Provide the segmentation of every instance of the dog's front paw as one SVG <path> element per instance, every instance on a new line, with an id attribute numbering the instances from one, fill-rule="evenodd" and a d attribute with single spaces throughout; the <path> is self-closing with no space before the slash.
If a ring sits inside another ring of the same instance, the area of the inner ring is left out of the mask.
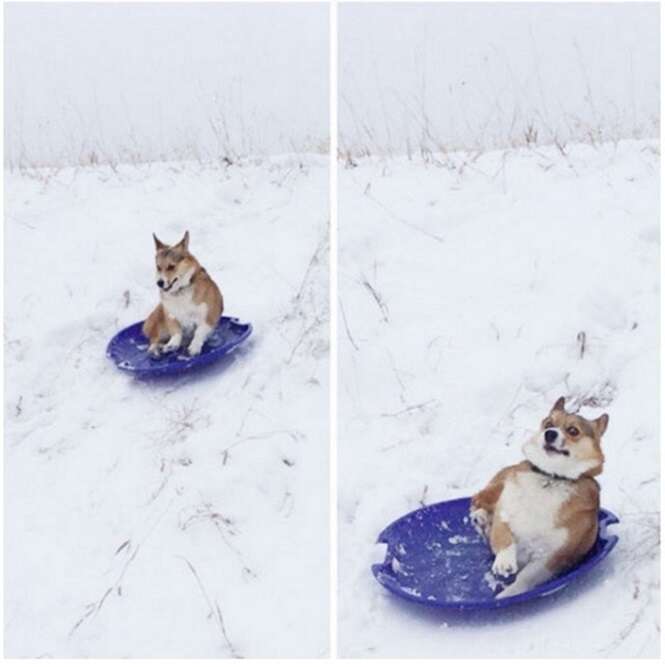
<path id="1" fill-rule="evenodd" d="M 190 357 L 194 357 L 199 355 L 200 354 L 202 349 L 202 345 L 201 344 L 197 344 L 191 343 L 187 349 L 187 353 Z"/>
<path id="2" fill-rule="evenodd" d="M 173 343 L 169 342 L 162 347 L 162 353 L 166 354 L 169 353 L 173 352 L 179 349 L 180 345 L 180 343 Z"/>
<path id="3" fill-rule="evenodd" d="M 147 352 L 148 352 L 149 356 L 156 359 L 160 357 L 162 353 L 162 345 L 158 344 L 151 344 L 148 348 Z"/>
<path id="4" fill-rule="evenodd" d="M 503 549 L 496 554 L 492 567 L 493 574 L 500 577 L 508 577 L 516 573 L 518 568 L 517 563 L 515 543 Z"/>
<path id="5" fill-rule="evenodd" d="M 488 531 L 489 531 L 490 519 L 489 513 L 484 508 L 472 508 L 469 515 L 469 517 L 471 522 L 477 532 L 483 537 L 487 537 Z"/>

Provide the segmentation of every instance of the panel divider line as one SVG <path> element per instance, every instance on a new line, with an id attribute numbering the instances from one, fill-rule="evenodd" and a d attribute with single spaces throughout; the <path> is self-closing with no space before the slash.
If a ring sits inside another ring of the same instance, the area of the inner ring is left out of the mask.
<path id="1" fill-rule="evenodd" d="M 337 649 L 338 571 L 338 512 L 337 489 L 338 480 L 337 471 L 338 423 L 337 399 L 338 395 L 338 338 L 337 334 L 338 314 L 338 215 L 337 207 L 338 195 L 337 161 L 338 149 L 338 20 L 338 0 L 330 0 L 329 13 L 330 32 L 329 45 L 329 59 L 330 156 L 330 219 L 329 223 L 330 243 L 330 294 L 329 298 L 330 326 L 330 372 L 329 395 L 330 404 L 329 417 L 330 421 L 329 464 L 329 516 L 330 536 L 329 540 L 330 568 L 330 587 L 329 624 L 330 658 L 336 660 L 338 653 Z"/>

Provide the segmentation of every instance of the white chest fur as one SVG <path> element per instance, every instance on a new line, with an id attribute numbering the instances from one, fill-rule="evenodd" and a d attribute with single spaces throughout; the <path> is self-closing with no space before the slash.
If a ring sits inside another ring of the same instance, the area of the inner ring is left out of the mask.
<path id="1" fill-rule="evenodd" d="M 523 562 L 534 557 L 547 557 L 560 548 L 565 543 L 567 536 L 567 529 L 557 526 L 558 515 L 562 506 L 570 497 L 573 491 L 572 484 L 564 480 L 551 479 L 537 472 L 520 472 L 507 480 L 498 503 L 497 509 L 499 518 L 508 524 L 517 544 L 518 560 Z"/>
<path id="2" fill-rule="evenodd" d="M 176 319 L 183 329 L 192 329 L 204 322 L 207 312 L 207 307 L 205 303 L 196 304 L 193 300 L 193 290 L 190 288 L 186 288 L 174 294 L 162 293 L 162 303 L 167 315 Z"/>

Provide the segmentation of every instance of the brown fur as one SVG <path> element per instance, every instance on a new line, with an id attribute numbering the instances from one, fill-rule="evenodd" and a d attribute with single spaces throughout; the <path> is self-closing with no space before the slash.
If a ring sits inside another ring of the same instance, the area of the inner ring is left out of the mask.
<path id="1" fill-rule="evenodd" d="M 549 559 L 547 565 L 549 570 L 555 573 L 561 572 L 577 564 L 588 552 L 595 542 L 598 530 L 598 512 L 600 505 L 599 485 L 595 480 L 589 477 L 584 476 L 575 481 L 575 492 L 561 508 L 559 512 L 557 526 L 567 528 L 568 538 L 567 543 Z"/>
<path id="2" fill-rule="evenodd" d="M 597 531 L 597 517 L 600 504 L 598 483 L 590 477 L 583 476 L 573 482 L 575 488 L 574 493 L 560 509 L 557 526 L 566 528 L 569 536 L 568 541 L 562 550 L 553 556 L 548 565 L 554 571 L 561 571 L 573 565 L 586 555 L 595 542 Z M 486 487 L 472 497 L 471 505 L 473 509 L 484 509 L 490 515 L 490 524 L 488 528 L 488 536 L 491 549 L 494 554 L 513 543 L 513 539 L 509 526 L 493 515 L 506 482 L 511 476 L 532 470 L 530 462 L 525 460 L 518 464 L 504 468 L 495 475 Z"/>
<path id="3" fill-rule="evenodd" d="M 189 232 L 186 232 L 182 240 L 174 246 L 169 246 L 163 243 L 153 234 L 156 252 L 155 258 L 157 271 L 170 283 L 176 276 L 185 274 L 189 270 L 193 271 L 192 278 L 187 287 L 191 287 L 191 300 L 196 305 L 205 303 L 207 308 L 205 320 L 209 326 L 215 327 L 223 311 L 224 304 L 222 295 L 217 285 L 198 261 L 189 251 Z M 162 295 L 160 295 L 161 301 L 150 314 L 143 324 L 143 332 L 152 345 L 167 342 L 175 333 L 182 333 L 181 323 L 174 317 L 168 315 L 163 303 Z"/>
<path id="4" fill-rule="evenodd" d="M 496 554 L 500 551 L 510 546 L 514 541 L 509 525 L 497 517 L 494 517 L 491 524 L 489 535 L 489 542 L 493 553 Z"/>
<path id="5" fill-rule="evenodd" d="M 150 314 L 144 322 L 142 327 L 143 333 L 149 340 L 151 344 L 158 343 L 164 343 L 175 333 L 181 330 L 179 323 L 174 318 L 168 318 L 161 303 L 150 313 Z"/>
<path id="6" fill-rule="evenodd" d="M 566 412 L 563 406 L 563 398 L 559 398 L 549 415 L 541 423 L 542 430 L 552 425 L 565 433 L 566 442 L 571 446 L 576 447 L 576 455 L 578 459 L 598 460 L 600 464 L 584 475 L 593 477 L 602 473 L 604 461 L 604 456 L 600 446 L 600 439 L 607 427 L 609 419 L 608 415 L 604 414 L 596 420 L 588 420 L 576 414 Z M 569 432 L 570 429 L 577 429 L 578 433 Z"/>
<path id="7" fill-rule="evenodd" d="M 471 502 L 472 508 L 484 509 L 492 516 L 504 487 L 505 481 L 510 475 L 523 470 L 530 470 L 531 466 L 527 460 L 520 463 L 507 467 L 499 471 L 482 490 L 473 496 Z"/>
<path id="8" fill-rule="evenodd" d="M 560 398 L 555 404 L 549 414 L 541 423 L 541 432 L 548 428 L 558 428 L 565 438 L 565 447 L 577 461 L 597 461 L 598 463 L 578 477 L 565 482 L 573 486 L 571 495 L 560 507 L 555 518 L 555 527 L 566 528 L 567 540 L 563 547 L 548 559 L 547 568 L 555 574 L 574 566 L 589 552 L 596 540 L 598 528 L 598 512 L 600 505 L 600 495 L 599 486 L 594 477 L 602 472 L 604 459 L 600 444 L 601 438 L 607 428 L 609 417 L 605 414 L 593 421 L 565 411 L 564 399 Z M 488 521 L 483 528 L 494 555 L 515 542 L 509 526 L 494 514 L 507 481 L 518 474 L 535 470 L 532 463 L 526 460 L 518 464 L 507 467 L 498 472 L 483 489 L 473 496 L 471 502 L 471 510 L 486 510 Z"/>
<path id="9" fill-rule="evenodd" d="M 224 304 L 221 292 L 216 284 L 204 268 L 199 265 L 199 269 L 192 282 L 193 288 L 193 300 L 196 305 L 204 302 L 208 304 L 208 311 L 206 316 L 206 320 L 209 325 L 214 327 L 217 323 L 223 311 Z"/>

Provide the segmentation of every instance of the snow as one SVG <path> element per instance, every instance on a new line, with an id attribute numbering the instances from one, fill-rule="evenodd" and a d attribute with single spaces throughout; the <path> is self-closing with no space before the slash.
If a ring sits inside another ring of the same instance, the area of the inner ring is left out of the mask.
<path id="1" fill-rule="evenodd" d="M 659 435 L 658 385 L 659 213 L 659 147 L 655 141 L 624 141 L 612 144 L 528 148 L 485 153 L 434 155 L 426 162 L 404 158 L 358 160 L 358 167 L 340 169 L 339 478 L 340 571 L 339 632 L 342 657 L 657 657 L 659 650 Z M 521 445 L 561 394 L 590 418 L 607 411 L 611 417 L 604 442 L 607 463 L 600 479 L 602 504 L 620 517 L 622 523 L 609 529 L 621 538 L 613 553 L 597 569 L 555 596 L 503 611 L 462 615 L 429 609 L 394 598 L 371 577 L 377 535 L 392 520 L 425 504 L 473 494 L 500 468 L 522 459 Z"/>
<path id="2" fill-rule="evenodd" d="M 220 168 L 187 162 L 10 173 L 6 176 L 6 247 L 5 654 L 10 657 L 290 657 L 326 655 L 328 650 L 328 183 L 327 158 L 287 156 Z M 195 376 L 142 384 L 116 369 L 104 355 L 107 342 L 118 329 L 145 317 L 155 303 L 153 230 L 165 241 L 177 241 L 189 228 L 191 249 L 221 286 L 228 314 L 253 323 L 255 332 L 229 360 Z"/>

